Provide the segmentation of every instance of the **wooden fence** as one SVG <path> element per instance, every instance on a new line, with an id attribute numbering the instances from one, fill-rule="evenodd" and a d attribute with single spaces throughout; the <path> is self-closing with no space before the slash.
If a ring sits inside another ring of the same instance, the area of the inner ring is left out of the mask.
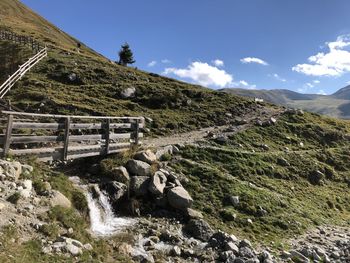
<path id="1" fill-rule="evenodd" d="M 3 111 L 2 113 L 6 116 L 4 129 L 4 133 L 0 138 L 0 142 L 3 146 L 3 156 L 12 155 L 16 156 L 31 155 L 37 156 L 39 160 L 46 161 L 60 160 L 64 161 L 78 158 L 110 154 L 125 151 L 140 144 L 140 140 L 143 136 L 142 129 L 144 128 L 145 122 L 143 117 L 114 117 L 106 116 L 102 117 L 88 116 L 75 116 L 25 113 L 19 112 Z"/>
<path id="2" fill-rule="evenodd" d="M 10 31 L 2 30 L 0 30 L 0 40 L 4 40 L 11 41 L 18 44 L 23 45 L 25 45 L 29 47 L 36 53 L 43 49 L 45 47 L 31 37 L 19 35 Z"/>

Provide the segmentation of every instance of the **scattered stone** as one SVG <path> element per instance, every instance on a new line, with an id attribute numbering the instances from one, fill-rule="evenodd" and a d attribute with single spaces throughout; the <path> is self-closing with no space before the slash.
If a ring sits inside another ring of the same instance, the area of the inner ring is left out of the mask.
<path id="1" fill-rule="evenodd" d="M 134 159 L 142 161 L 147 163 L 151 165 L 157 161 L 157 158 L 155 154 L 150 150 L 146 150 L 146 151 L 139 152 L 135 154 Z"/>
<path id="2" fill-rule="evenodd" d="M 162 157 L 167 154 L 172 155 L 173 153 L 173 146 L 171 145 L 167 145 L 169 146 L 166 146 L 162 148 L 157 150 L 156 154 L 156 158 L 159 160 L 161 160 Z"/>
<path id="3" fill-rule="evenodd" d="M 110 174 L 113 180 L 117 181 L 121 183 L 127 184 L 130 180 L 130 177 L 128 172 L 126 168 L 122 166 L 118 166 L 120 167 L 113 168 L 111 171 L 111 174 Z"/>
<path id="4" fill-rule="evenodd" d="M 182 210 L 191 207 L 193 200 L 189 194 L 183 187 L 179 186 L 178 186 L 169 190 L 167 194 L 168 200 L 170 205 L 175 208 Z"/>
<path id="5" fill-rule="evenodd" d="M 129 87 L 127 88 L 123 90 L 122 90 L 120 94 L 121 98 L 126 99 L 135 97 L 136 89 L 135 87 Z"/>
<path id="6" fill-rule="evenodd" d="M 151 193 L 155 195 L 162 195 L 166 186 L 167 178 L 161 171 L 157 171 L 150 180 L 149 188 L 148 188 Z"/>
<path id="7" fill-rule="evenodd" d="M 197 239 L 201 240 L 205 242 L 209 240 L 210 238 L 214 233 L 214 232 L 207 222 L 201 219 L 191 219 L 185 227 L 185 232 L 191 236 Z"/>
<path id="8" fill-rule="evenodd" d="M 187 208 L 186 211 L 186 215 L 191 219 L 202 219 L 203 217 L 202 213 L 196 210 L 189 208 Z"/>
<path id="9" fill-rule="evenodd" d="M 308 178 L 310 183 L 314 185 L 320 185 L 322 181 L 325 177 L 325 176 L 321 171 L 317 170 L 316 171 L 312 171 L 309 175 Z"/>
<path id="10" fill-rule="evenodd" d="M 151 174 L 151 167 L 148 163 L 138 160 L 129 160 L 126 165 L 127 170 L 132 174 L 134 175 L 141 176 L 150 176 Z"/>
<path id="11" fill-rule="evenodd" d="M 230 204 L 234 206 L 234 207 L 238 206 L 239 202 L 239 196 L 230 196 L 229 199 Z"/>
<path id="12" fill-rule="evenodd" d="M 60 192 L 56 190 L 53 190 L 52 193 L 52 195 L 49 202 L 52 207 L 57 206 L 61 206 L 67 208 L 71 208 L 72 205 L 70 200 Z"/>
<path id="13" fill-rule="evenodd" d="M 143 196 L 147 195 L 148 191 L 149 181 L 150 181 L 150 177 L 146 176 L 132 176 L 130 180 L 130 191 L 136 196 Z"/>

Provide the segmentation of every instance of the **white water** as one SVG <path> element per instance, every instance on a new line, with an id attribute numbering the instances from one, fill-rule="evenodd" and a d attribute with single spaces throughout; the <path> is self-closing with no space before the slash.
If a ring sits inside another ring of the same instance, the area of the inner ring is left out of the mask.
<path id="1" fill-rule="evenodd" d="M 110 204 L 107 196 L 101 191 L 98 200 L 93 198 L 91 193 L 87 193 L 87 199 L 90 212 L 91 229 L 92 233 L 98 236 L 109 236 L 117 233 L 136 223 L 136 220 L 134 219 L 122 217 L 116 217 L 113 211 L 111 204 Z"/>

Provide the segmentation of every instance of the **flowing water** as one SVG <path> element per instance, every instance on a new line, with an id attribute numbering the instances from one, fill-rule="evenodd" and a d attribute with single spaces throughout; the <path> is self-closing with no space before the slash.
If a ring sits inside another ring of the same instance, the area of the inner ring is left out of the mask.
<path id="1" fill-rule="evenodd" d="M 113 209 L 108 199 L 108 198 L 104 192 L 100 191 L 98 198 L 95 200 L 90 192 L 87 193 L 87 199 L 90 212 L 91 229 L 92 233 L 98 236 L 109 236 L 117 233 L 136 223 L 135 219 L 123 217 L 118 217 L 114 214 Z"/>

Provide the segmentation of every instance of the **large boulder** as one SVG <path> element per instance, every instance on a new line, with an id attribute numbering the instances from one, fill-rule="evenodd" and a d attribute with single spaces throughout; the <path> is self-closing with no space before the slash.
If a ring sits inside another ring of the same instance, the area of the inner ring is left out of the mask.
<path id="1" fill-rule="evenodd" d="M 157 171 L 150 180 L 149 187 L 150 188 L 148 188 L 151 193 L 158 196 L 163 194 L 167 179 L 166 175 L 160 171 Z"/>
<path id="2" fill-rule="evenodd" d="M 130 180 L 130 192 L 136 196 L 143 196 L 147 195 L 148 191 L 149 181 L 150 183 L 150 177 L 146 176 L 132 176 Z"/>
<path id="3" fill-rule="evenodd" d="M 124 88 L 126 89 L 122 90 L 120 94 L 121 98 L 126 99 L 135 97 L 136 89 L 135 87 L 127 87 L 129 88 Z"/>
<path id="4" fill-rule="evenodd" d="M 130 179 L 130 178 L 129 174 L 126 168 L 122 166 L 118 166 L 120 167 L 116 167 L 111 170 L 110 177 L 114 180 L 125 184 L 129 183 Z"/>
<path id="5" fill-rule="evenodd" d="M 205 242 L 207 242 L 214 233 L 214 232 L 207 222 L 202 219 L 193 219 L 188 222 L 184 229 L 186 233 L 195 238 L 201 240 Z"/>
<path id="6" fill-rule="evenodd" d="M 177 186 L 169 190 L 167 194 L 168 200 L 170 205 L 175 208 L 182 210 L 186 209 L 192 206 L 193 200 L 187 191 L 181 186 Z"/>
<path id="7" fill-rule="evenodd" d="M 113 202 L 115 202 L 117 201 L 126 194 L 127 190 L 127 186 L 125 184 L 115 181 L 111 181 L 113 182 L 109 182 L 102 186 L 106 190 L 110 197 Z"/>
<path id="8" fill-rule="evenodd" d="M 138 160 L 132 160 L 134 159 L 127 161 L 126 167 L 129 172 L 130 173 L 134 175 L 141 176 L 150 176 L 151 174 L 151 167 L 148 163 Z"/>
<path id="9" fill-rule="evenodd" d="M 56 190 L 53 190 L 52 193 L 52 195 L 49 202 L 52 207 L 57 206 L 61 206 L 67 208 L 71 208 L 72 205 L 70 200 L 60 192 Z"/>
<path id="10" fill-rule="evenodd" d="M 134 155 L 134 159 L 139 160 L 145 162 L 149 164 L 152 164 L 156 162 L 157 160 L 157 158 L 155 154 L 150 150 L 145 150 L 147 151 L 142 151 L 137 153 Z"/>

